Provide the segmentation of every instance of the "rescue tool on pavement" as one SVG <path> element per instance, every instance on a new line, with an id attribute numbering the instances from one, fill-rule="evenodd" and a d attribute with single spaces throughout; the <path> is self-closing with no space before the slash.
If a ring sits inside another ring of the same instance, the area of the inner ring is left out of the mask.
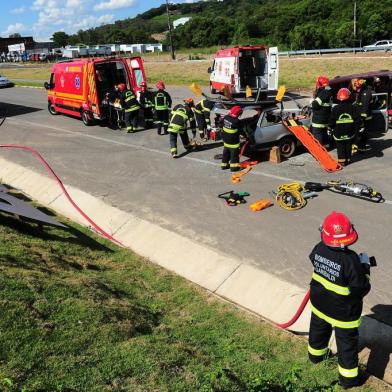
<path id="1" fill-rule="evenodd" d="M 304 186 L 307 190 L 319 192 L 326 189 L 336 193 L 358 198 L 376 203 L 379 203 L 384 201 L 382 194 L 369 186 L 365 184 L 357 183 L 350 181 L 345 182 L 338 180 L 332 180 L 325 183 L 326 184 L 311 182 L 306 182 Z"/>
<path id="2" fill-rule="evenodd" d="M 247 192 L 235 192 L 232 190 L 218 195 L 218 198 L 224 199 L 229 206 L 236 206 L 240 204 L 244 204 L 247 203 L 247 202 L 245 198 L 246 197 L 251 195 Z"/>

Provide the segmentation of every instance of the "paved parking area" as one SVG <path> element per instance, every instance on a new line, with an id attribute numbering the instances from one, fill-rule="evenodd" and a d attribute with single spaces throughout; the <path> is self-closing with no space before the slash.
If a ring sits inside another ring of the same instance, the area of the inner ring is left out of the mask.
<path id="1" fill-rule="evenodd" d="M 119 208 L 237 258 L 246 263 L 255 265 L 288 281 L 304 287 L 310 282 L 311 268 L 307 255 L 319 239 L 318 228 L 324 216 L 334 209 L 343 211 L 351 217 L 359 234 L 359 240 L 353 249 L 377 256 L 378 266 L 372 270 L 372 290 L 365 302 L 368 312 L 375 305 L 390 305 L 392 299 L 391 286 L 392 264 L 389 251 L 392 235 L 392 173 L 392 139 L 389 133 L 370 142 L 374 150 L 337 174 L 326 174 L 309 154 L 298 155 L 278 165 L 267 162 L 260 163 L 236 186 L 230 182 L 230 173 L 220 171 L 219 163 L 212 158 L 222 150 L 220 142 L 210 142 L 203 150 L 184 155 L 176 161 L 170 158 L 168 136 L 158 136 L 153 129 L 130 134 L 98 126 L 85 127 L 80 120 L 64 116 L 51 116 L 47 110 L 46 91 L 23 88 L 0 90 L 0 111 L 8 102 L 9 116 L 0 130 L 1 143 L 23 144 L 36 148 L 50 163 L 63 182 L 90 193 Z M 351 180 L 368 184 L 383 194 L 387 202 L 383 204 L 375 204 L 323 191 L 302 210 L 288 213 L 276 205 L 259 213 L 252 213 L 246 204 L 236 207 L 228 207 L 216 195 L 231 190 L 250 192 L 249 203 L 261 198 L 267 198 L 279 184 L 293 180 L 322 182 L 331 179 Z M 2 157 L 44 173 L 44 170 L 34 158 L 25 152 L 0 149 Z M 174 99 L 178 101 L 190 94 L 186 88 L 168 88 Z"/>

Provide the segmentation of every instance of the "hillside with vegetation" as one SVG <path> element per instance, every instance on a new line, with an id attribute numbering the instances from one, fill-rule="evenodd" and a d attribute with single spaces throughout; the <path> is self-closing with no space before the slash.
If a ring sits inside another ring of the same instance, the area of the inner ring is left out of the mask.
<path id="1" fill-rule="evenodd" d="M 392 39 L 392 26 L 389 22 L 392 18 L 392 2 L 388 0 L 357 0 L 357 33 L 355 42 L 353 32 L 353 0 L 240 0 L 211 0 L 193 3 L 171 4 L 170 9 L 172 20 L 185 16 L 192 16 L 190 21 L 174 30 L 174 43 L 177 48 L 198 48 L 218 45 L 262 43 L 288 49 L 302 49 L 353 46 L 365 45 L 379 39 Z M 88 44 L 121 42 L 130 44 L 152 41 L 151 35 L 162 33 L 167 30 L 166 8 L 164 4 L 135 17 L 83 31 L 70 36 L 63 37 L 63 43 L 81 43 Z"/>

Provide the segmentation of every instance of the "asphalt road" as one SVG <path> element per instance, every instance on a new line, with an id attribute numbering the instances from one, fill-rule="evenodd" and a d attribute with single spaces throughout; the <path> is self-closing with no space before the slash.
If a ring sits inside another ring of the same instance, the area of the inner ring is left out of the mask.
<path id="1" fill-rule="evenodd" d="M 392 140 L 390 133 L 370 142 L 374 150 L 337 174 L 326 174 L 309 154 L 302 154 L 278 165 L 263 161 L 236 185 L 231 184 L 230 173 L 220 171 L 219 162 L 212 158 L 222 151 L 221 142 L 210 142 L 204 150 L 194 152 L 174 160 L 170 158 L 168 136 L 158 136 L 153 129 L 129 134 L 98 126 L 85 127 L 80 120 L 61 115 L 52 117 L 47 110 L 46 91 L 23 88 L 0 90 L 0 110 L 8 109 L 8 118 L 0 129 L 1 143 L 23 144 L 36 148 L 50 163 L 63 182 L 88 192 L 125 211 L 129 212 L 240 259 L 245 263 L 253 264 L 300 286 L 307 287 L 312 273 L 308 255 L 320 237 L 318 228 L 324 217 L 333 210 L 343 211 L 351 217 L 359 234 L 359 240 L 353 249 L 366 252 L 377 257 L 378 267 L 372 269 L 372 291 L 365 300 L 368 312 L 375 305 L 390 305 L 392 298 L 391 283 L 392 265 L 389 247 L 392 236 L 391 218 L 392 214 L 392 177 L 390 168 L 392 163 Z M 304 209 L 294 212 L 288 212 L 276 206 L 258 213 L 251 212 L 246 205 L 230 208 L 216 195 L 233 189 L 250 192 L 249 203 L 267 197 L 281 183 L 294 180 L 323 182 L 329 179 L 351 180 L 368 184 L 383 194 L 388 201 L 383 204 L 376 204 L 324 191 L 317 198 L 310 200 Z M 0 149 L 1 156 L 45 174 L 44 170 L 34 158 L 25 152 Z M 189 95 L 187 88 L 169 88 L 175 102 Z M 179 152 L 184 151 L 179 143 Z"/>

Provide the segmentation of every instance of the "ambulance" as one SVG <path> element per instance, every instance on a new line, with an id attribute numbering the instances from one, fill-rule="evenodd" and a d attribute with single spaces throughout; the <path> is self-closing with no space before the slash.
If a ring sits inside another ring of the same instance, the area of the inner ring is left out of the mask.
<path id="1" fill-rule="evenodd" d="M 268 92 L 272 94 L 278 90 L 279 63 L 278 60 L 278 47 L 269 48 L 263 45 L 255 45 L 253 46 L 237 46 L 232 48 L 222 49 L 216 52 L 213 64 L 208 70 L 210 74 L 210 87 L 211 93 L 223 92 L 226 87 L 231 94 L 244 94 L 249 88 L 254 92 L 260 93 L 260 98 L 265 97 Z"/>
<path id="2" fill-rule="evenodd" d="M 85 125 L 89 125 L 96 120 L 105 120 L 107 115 L 104 105 L 107 105 L 107 93 L 112 96 L 115 92 L 115 85 L 122 83 L 126 84 L 127 88 L 132 88 L 137 95 L 140 90 L 140 85 L 142 81 L 146 82 L 146 77 L 141 57 L 133 57 L 129 58 L 112 58 L 80 59 L 61 61 L 53 65 L 49 83 L 45 82 L 44 86 L 48 92 L 48 109 L 51 115 L 55 115 L 61 113 L 81 118 Z"/>

